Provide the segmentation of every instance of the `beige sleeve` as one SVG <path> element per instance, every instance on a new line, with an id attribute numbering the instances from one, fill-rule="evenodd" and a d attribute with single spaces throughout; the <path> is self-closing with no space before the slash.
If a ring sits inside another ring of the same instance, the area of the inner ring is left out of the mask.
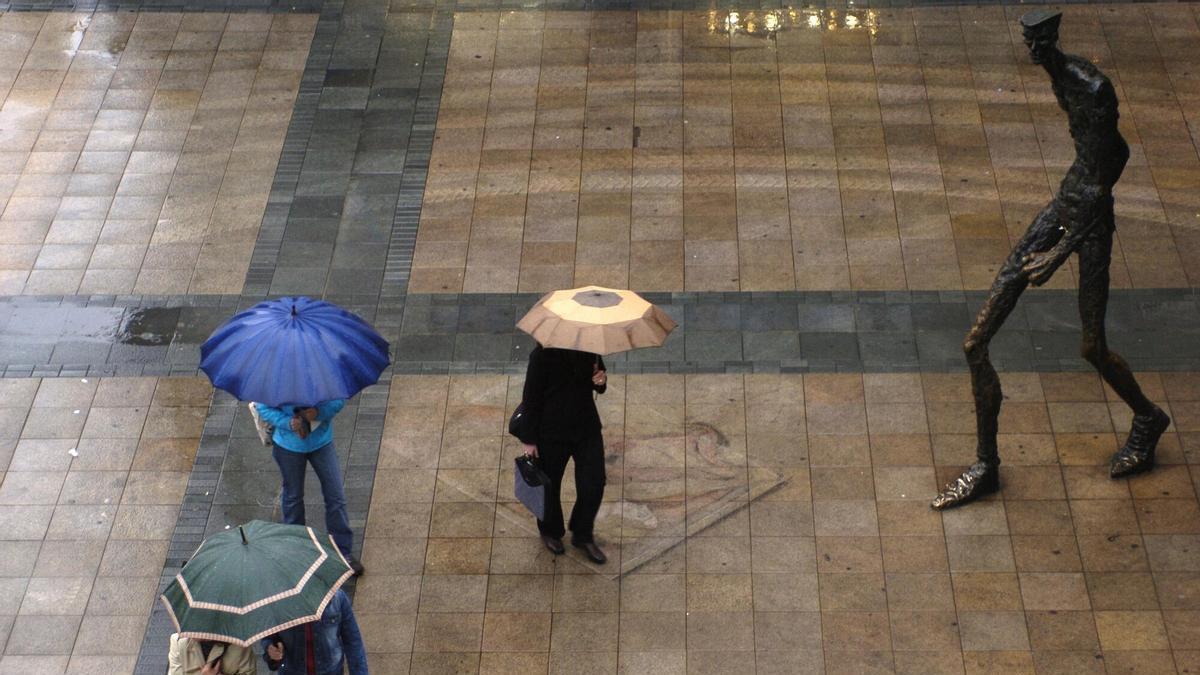
<path id="1" fill-rule="evenodd" d="M 222 669 L 225 675 L 256 675 L 257 669 L 253 648 L 244 648 L 236 646 L 227 647 L 222 662 Z"/>
<path id="2" fill-rule="evenodd" d="M 178 634 L 172 634 L 170 638 L 170 644 L 168 656 L 168 664 L 167 675 L 184 675 L 183 664 L 185 657 L 184 653 L 188 644 L 185 639 L 179 638 Z"/>

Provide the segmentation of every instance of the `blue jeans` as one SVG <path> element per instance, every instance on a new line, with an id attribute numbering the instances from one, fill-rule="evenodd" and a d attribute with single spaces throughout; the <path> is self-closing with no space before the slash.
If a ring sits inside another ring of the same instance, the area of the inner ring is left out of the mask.
<path id="1" fill-rule="evenodd" d="M 326 529 L 347 560 L 351 557 L 352 533 L 349 523 L 342 477 L 336 452 L 332 443 L 307 453 L 295 452 L 273 445 L 273 457 L 280 469 L 282 478 L 281 507 L 284 524 L 305 525 L 304 484 L 307 463 L 311 463 L 320 483 L 325 507 Z"/>

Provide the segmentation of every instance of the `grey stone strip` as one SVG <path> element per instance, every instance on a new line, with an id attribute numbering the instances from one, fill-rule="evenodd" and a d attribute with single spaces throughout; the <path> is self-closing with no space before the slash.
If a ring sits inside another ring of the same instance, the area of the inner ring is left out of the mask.
<path id="1" fill-rule="evenodd" d="M 980 292 L 781 292 L 777 293 L 647 293 L 646 298 L 659 305 L 680 324 L 663 347 L 611 356 L 613 372 L 672 372 L 961 370 L 961 340 L 985 295 Z M 199 364 L 199 346 L 228 316 L 259 298 L 226 296 L 113 298 L 109 296 L 32 302 L 23 297 L 0 303 L 0 366 L 5 377 L 194 375 Z M 346 307 L 373 322 L 393 346 L 393 372 L 509 372 L 523 363 L 533 341 L 514 327 L 517 320 L 539 298 L 539 294 L 411 294 L 381 305 L 345 303 Z M 1200 293 L 1191 289 L 1113 290 L 1107 318 L 1109 342 L 1140 370 L 1200 369 Z M 1049 371 L 1087 367 L 1078 359 L 1079 327 L 1074 290 L 1046 290 L 1027 293 L 993 343 L 991 352 L 998 368 Z"/>
<path id="2" fill-rule="evenodd" d="M 385 3 L 352 7 L 353 20 L 341 21 L 342 2 L 330 0 L 322 12 L 290 130 L 243 292 L 245 296 L 300 294 L 351 299 L 352 304 L 388 307 L 406 291 L 427 172 L 453 19 L 449 12 L 389 13 Z"/>
<path id="3" fill-rule="evenodd" d="M 394 211 L 380 300 L 383 307 L 393 304 L 405 295 L 411 270 L 424 191 L 428 173 L 453 25 L 453 13 L 442 10 L 429 15 L 427 30 L 417 34 L 409 42 L 415 42 L 422 36 L 425 42 L 421 60 L 414 63 L 414 68 L 420 67 L 416 74 L 405 77 L 402 70 L 399 79 L 390 83 L 409 91 L 416 90 L 416 97 L 398 196 Z"/>
<path id="4" fill-rule="evenodd" d="M 316 112 L 321 96 L 326 71 L 336 38 L 341 14 L 342 0 L 331 0 L 324 4 L 316 26 L 283 146 L 245 281 L 243 293 L 250 295 L 265 295 L 270 286 L 278 260 L 288 218 L 295 205 L 296 190 L 313 131 Z"/>

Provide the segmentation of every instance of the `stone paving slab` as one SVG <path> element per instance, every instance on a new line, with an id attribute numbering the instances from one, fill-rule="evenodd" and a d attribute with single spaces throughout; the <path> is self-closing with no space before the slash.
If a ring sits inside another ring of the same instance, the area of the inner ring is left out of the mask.
<path id="1" fill-rule="evenodd" d="M 164 560 L 196 455 L 212 389 L 204 378 L 0 379 L 0 673 L 84 672 L 132 672 L 151 607 L 155 604 Z"/>
<path id="2" fill-rule="evenodd" d="M 170 582 L 206 536 L 252 519 L 279 520 L 279 473 L 268 448 L 261 445 L 245 404 L 217 390 L 203 424 L 194 467 L 188 477 L 177 521 L 171 531 L 160 571 L 160 587 Z M 361 534 L 365 527 L 382 436 L 384 411 L 387 399 L 387 385 L 374 385 L 354 398 L 336 418 L 333 437 L 341 460 L 351 526 L 356 531 L 355 554 L 362 550 Z M 131 672 L 161 674 L 166 667 L 165 647 L 174 628 L 160 605 L 153 606 L 143 635 L 139 635 L 140 653 Z M 323 526 L 320 485 L 311 471 L 305 488 L 308 523 L 320 530 Z M 347 590 L 354 592 L 353 580 Z"/>
<path id="3" fill-rule="evenodd" d="M 980 289 L 989 287 L 1003 258 L 1046 203 L 1073 158 L 1072 143 L 1043 71 L 1028 61 L 1016 21 L 1023 9 L 996 7 L 933 12 L 873 9 L 675 12 L 462 12 L 456 16 L 410 281 L 413 292 L 540 292 L 589 284 L 659 290 Z M 1116 287 L 1195 287 L 1200 203 L 1184 186 L 1200 180 L 1194 128 L 1196 51 L 1185 46 L 1200 39 L 1194 5 L 1069 6 L 1063 20 L 1063 49 L 1094 61 L 1112 78 L 1122 102 L 1122 127 L 1135 156 L 1116 189 L 1118 236 L 1112 269 Z M 1075 285 L 1066 267 L 1050 284 L 1061 288 Z"/>
<path id="4" fill-rule="evenodd" d="M 7 294 L 239 293 L 269 194 L 316 21 L 310 14 L 12 13 L 0 15 L 4 67 L 0 82 L 0 149 L 5 165 L 0 177 L 0 288 Z"/>
<path id="5" fill-rule="evenodd" d="M 1108 480 L 1105 462 L 1127 429 L 1130 415 L 1094 375 L 1007 373 L 1001 441 L 1003 492 L 966 509 L 939 514 L 926 506 L 937 485 L 971 461 L 974 441 L 967 379 L 963 374 L 615 375 L 598 403 L 606 426 L 608 486 L 597 532 L 611 559 L 605 568 L 587 563 L 573 550 L 558 558 L 544 551 L 511 494 L 511 457 L 520 451 L 503 430 L 507 414 L 520 397 L 520 376 L 394 376 L 362 555 L 369 573 L 359 581 L 356 608 L 374 668 L 386 672 L 806 673 L 1143 672 L 1188 672 L 1196 662 L 1190 639 L 1198 579 L 1188 558 L 1200 529 L 1196 492 L 1200 378 L 1194 373 L 1139 373 L 1148 394 L 1176 419 L 1160 446 L 1160 466 L 1152 473 L 1122 483 Z M 783 479 L 775 490 L 741 499 L 738 507 L 682 538 L 671 525 L 703 520 L 714 489 L 733 484 L 748 489 L 766 475 Z M 626 569 L 625 562 L 649 545 L 657 554 Z"/>

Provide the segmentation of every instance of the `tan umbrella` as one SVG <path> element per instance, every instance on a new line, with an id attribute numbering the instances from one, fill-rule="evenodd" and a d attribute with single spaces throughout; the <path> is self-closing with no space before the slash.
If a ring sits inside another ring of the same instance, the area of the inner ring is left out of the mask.
<path id="1" fill-rule="evenodd" d="M 517 323 L 517 327 L 528 333 L 545 347 L 571 349 L 605 355 L 639 348 L 660 346 L 677 324 L 667 314 L 632 291 L 611 289 L 597 286 L 588 286 L 580 288 L 556 291 L 546 295 Z"/>

